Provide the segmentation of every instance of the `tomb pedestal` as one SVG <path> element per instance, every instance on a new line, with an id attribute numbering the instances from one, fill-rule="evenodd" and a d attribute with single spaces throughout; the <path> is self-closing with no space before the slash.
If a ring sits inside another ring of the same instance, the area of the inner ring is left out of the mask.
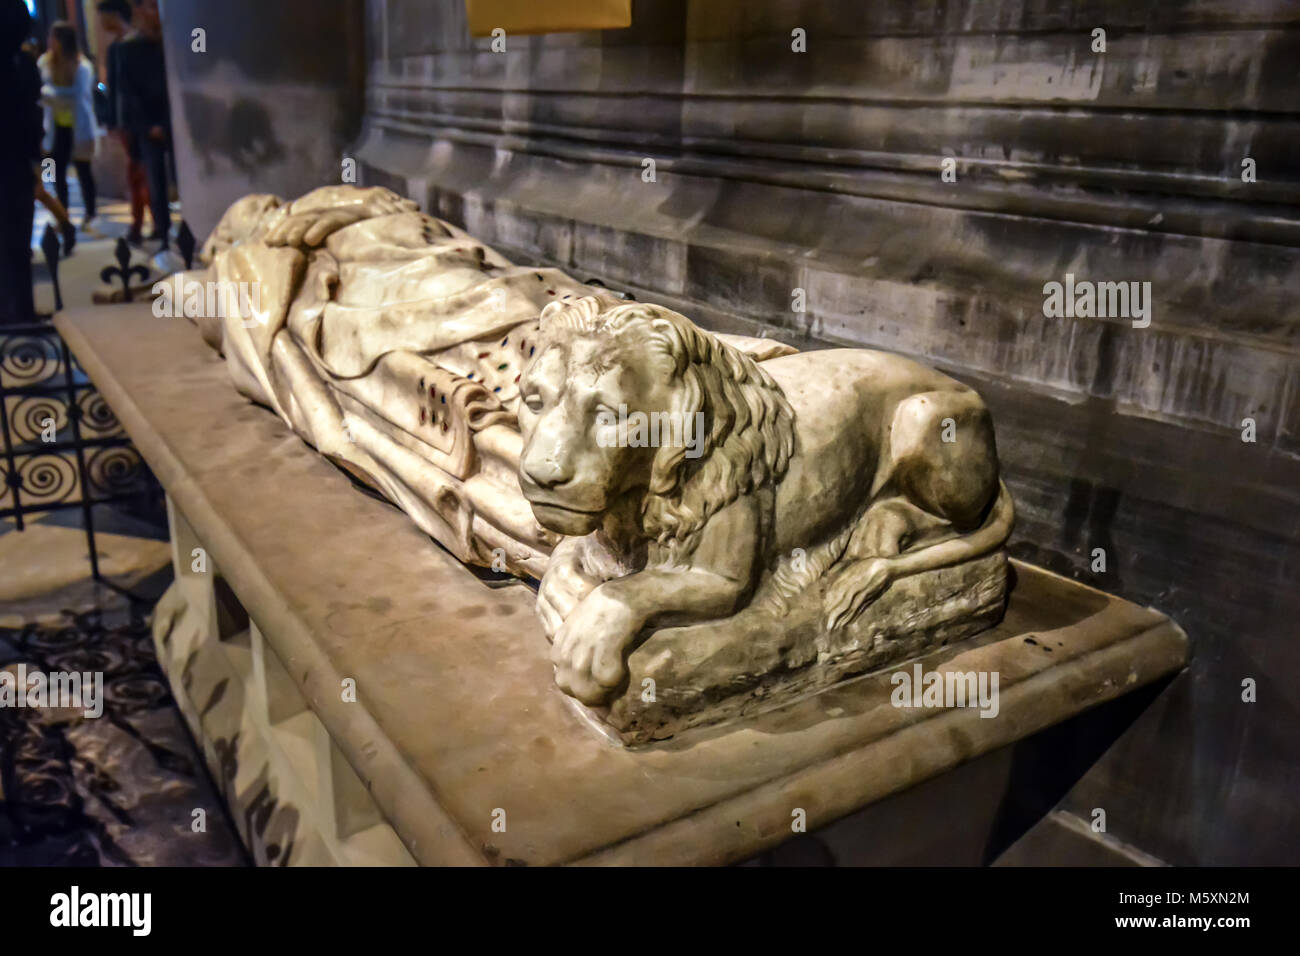
<path id="1" fill-rule="evenodd" d="M 891 673 L 914 670 L 911 662 L 811 692 L 772 709 L 753 708 L 723 726 L 688 729 L 666 740 L 630 747 L 554 686 L 546 643 L 525 584 L 492 587 L 420 533 L 402 513 L 362 492 L 268 411 L 251 405 L 233 390 L 221 360 L 184 320 L 155 318 L 147 305 L 65 311 L 55 323 L 168 493 L 177 580 L 156 611 L 155 634 L 163 667 L 237 823 L 260 863 L 719 864 L 745 860 L 788 839 L 801 818 L 812 831 L 1181 669 L 1188 655 L 1185 634 L 1164 616 L 1016 561 L 1007 614 L 996 627 L 921 658 L 922 671 L 998 674 L 997 715 L 983 717 L 978 707 L 897 707 Z M 943 816 L 962 815 L 964 805 L 949 805 Z"/>

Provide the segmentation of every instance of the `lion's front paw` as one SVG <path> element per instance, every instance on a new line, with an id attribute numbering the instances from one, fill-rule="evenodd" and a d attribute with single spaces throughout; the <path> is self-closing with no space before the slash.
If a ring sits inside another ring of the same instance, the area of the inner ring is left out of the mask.
<path id="1" fill-rule="evenodd" d="M 567 538 L 555 550 L 540 583 L 536 608 L 547 637 L 553 641 L 563 624 L 581 600 L 586 598 L 602 581 L 584 570 L 581 559 L 582 539 Z"/>
<path id="2" fill-rule="evenodd" d="M 890 582 L 890 571 L 888 558 L 871 558 L 855 562 L 844 569 L 838 574 L 828 589 L 824 603 L 827 628 L 833 630 L 848 624 L 872 601 L 886 589 Z"/>
<path id="3" fill-rule="evenodd" d="M 623 603 L 605 596 L 598 588 L 581 601 L 559 629 L 552 646 L 552 657 L 557 685 L 566 693 L 589 705 L 602 705 L 627 677 L 626 652 L 641 627 Z"/>

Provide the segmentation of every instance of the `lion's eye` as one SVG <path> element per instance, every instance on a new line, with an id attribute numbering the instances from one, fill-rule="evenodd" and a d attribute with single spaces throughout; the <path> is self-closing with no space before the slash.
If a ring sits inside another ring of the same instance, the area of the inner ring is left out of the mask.
<path id="1" fill-rule="evenodd" d="M 541 397 L 538 393 L 531 393 L 524 397 L 523 401 L 525 406 L 534 414 L 538 413 L 542 410 L 543 404 Z"/>

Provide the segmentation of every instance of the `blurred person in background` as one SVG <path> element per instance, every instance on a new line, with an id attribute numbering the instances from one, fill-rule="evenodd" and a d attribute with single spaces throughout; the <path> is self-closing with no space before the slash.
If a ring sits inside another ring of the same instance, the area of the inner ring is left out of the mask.
<path id="1" fill-rule="evenodd" d="M 130 137 L 135 156 L 143 165 L 147 175 L 153 230 L 148 239 L 161 241 L 161 248 L 167 249 L 170 224 L 168 184 L 172 145 L 168 96 L 161 32 L 161 23 L 157 0 L 136 0 L 133 23 L 135 31 L 117 44 L 115 71 L 117 121 Z"/>
<path id="2" fill-rule="evenodd" d="M 75 165 L 85 210 L 82 227 L 89 228 L 96 214 L 96 188 L 91 163 L 94 153 L 97 130 L 93 99 L 95 76 L 92 64 L 80 53 L 75 28 L 68 21 L 57 21 L 50 28 L 48 48 L 37 62 L 42 80 L 41 100 L 45 108 L 43 149 L 54 161 L 55 191 L 59 201 L 66 211 L 69 203 L 69 165 Z"/>
<path id="3" fill-rule="evenodd" d="M 31 25 L 27 8 L 23 0 L 0 0 L 0 132 L 0 236 L 0 323 L 10 324 L 31 322 L 36 318 L 32 292 L 31 247 L 35 185 L 33 170 L 40 153 L 41 134 L 40 77 L 36 65 L 22 47 Z"/>
<path id="4" fill-rule="evenodd" d="M 110 40 L 105 56 L 105 84 L 107 88 L 106 105 L 103 121 L 126 154 L 126 177 L 131 216 L 131 226 L 127 236 L 128 243 L 139 246 L 143 240 L 142 226 L 145 208 L 149 203 L 150 196 L 146 171 L 139 158 L 140 152 L 131 135 L 121 124 L 119 97 L 118 60 L 121 44 L 130 33 L 133 11 L 129 0 L 101 0 L 97 6 L 102 32 Z"/>
<path id="5" fill-rule="evenodd" d="M 32 168 L 34 183 L 35 199 L 46 208 L 58 223 L 63 240 L 63 256 L 71 255 L 76 239 L 77 233 L 65 206 L 46 187 L 43 167 L 39 164 L 33 164 Z M 29 36 L 22 45 L 22 49 L 34 65 L 44 52 L 35 37 Z M 42 132 L 38 134 L 38 141 L 43 140 L 45 127 L 42 123 Z M 51 169 L 51 182 L 54 180 Z M 39 81 L 39 67 L 37 73 Z"/>

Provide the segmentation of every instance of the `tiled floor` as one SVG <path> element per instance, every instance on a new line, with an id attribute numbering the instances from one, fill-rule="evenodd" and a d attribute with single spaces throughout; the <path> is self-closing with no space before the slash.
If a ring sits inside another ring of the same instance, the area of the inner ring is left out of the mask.
<path id="1" fill-rule="evenodd" d="M 13 626 L 0 627 L 0 669 L 15 671 L 21 663 L 29 672 L 102 672 L 103 714 L 97 718 L 85 717 L 76 709 L 0 707 L 0 865 L 241 865 L 245 857 L 177 710 L 156 660 L 144 608 L 103 592 L 96 600 Z"/>

